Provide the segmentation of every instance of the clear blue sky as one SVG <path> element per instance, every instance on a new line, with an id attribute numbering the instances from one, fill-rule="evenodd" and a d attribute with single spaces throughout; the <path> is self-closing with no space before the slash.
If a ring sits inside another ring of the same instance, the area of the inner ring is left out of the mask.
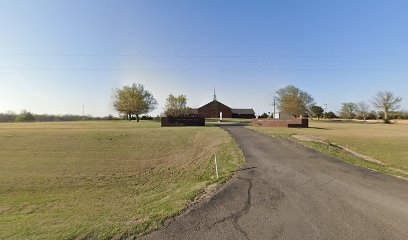
<path id="1" fill-rule="evenodd" d="M 343 0 L 299 1 L 207 0 L 203 1 L 179 0 L 110 0 L 24 0 L 0 0 L 0 112 L 27 110 L 37 113 L 68 113 L 81 114 L 83 104 L 87 114 L 102 116 L 114 112 L 111 99 L 112 89 L 134 82 L 144 84 L 154 95 L 160 104 L 152 116 L 163 111 L 164 100 L 169 93 L 187 95 L 190 106 L 197 107 L 211 100 L 213 84 L 217 89 L 218 99 L 231 107 L 253 107 L 258 114 L 269 110 L 275 90 L 288 84 L 293 84 L 312 94 L 318 104 L 328 104 L 329 110 L 337 111 L 341 102 L 368 100 L 379 90 L 389 90 L 404 98 L 402 108 L 408 110 L 408 1 L 382 0 Z"/>

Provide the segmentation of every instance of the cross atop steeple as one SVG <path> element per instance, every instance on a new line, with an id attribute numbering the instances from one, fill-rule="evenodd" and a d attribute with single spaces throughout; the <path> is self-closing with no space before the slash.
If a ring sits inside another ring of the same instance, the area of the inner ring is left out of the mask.
<path id="1" fill-rule="evenodd" d="M 217 100 L 216 93 L 215 85 L 214 84 L 214 89 L 213 100 L 216 101 Z"/>

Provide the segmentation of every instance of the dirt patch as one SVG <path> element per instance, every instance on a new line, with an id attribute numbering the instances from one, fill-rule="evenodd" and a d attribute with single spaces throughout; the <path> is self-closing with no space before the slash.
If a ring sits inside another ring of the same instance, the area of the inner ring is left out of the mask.
<path id="1" fill-rule="evenodd" d="M 392 120 L 391 122 L 393 123 L 400 124 L 408 124 L 408 120 Z"/>
<path id="2" fill-rule="evenodd" d="M 326 139 L 322 137 L 306 135 L 293 135 L 291 136 L 297 139 L 302 141 L 313 142 L 328 143 L 327 139 Z"/>
<path id="3" fill-rule="evenodd" d="M 146 217 L 142 218 L 137 218 L 133 219 L 130 221 L 129 222 L 130 225 L 138 225 L 148 222 L 150 220 L 149 217 Z"/>
<path id="4" fill-rule="evenodd" d="M 0 214 L 4 213 L 9 210 L 9 208 L 1 206 L 0 207 Z"/>
<path id="5" fill-rule="evenodd" d="M 210 199 L 214 194 L 221 186 L 223 184 L 212 184 L 210 185 L 209 185 L 204 188 L 204 192 L 198 196 L 193 200 L 192 205 L 203 201 L 206 200 Z"/>

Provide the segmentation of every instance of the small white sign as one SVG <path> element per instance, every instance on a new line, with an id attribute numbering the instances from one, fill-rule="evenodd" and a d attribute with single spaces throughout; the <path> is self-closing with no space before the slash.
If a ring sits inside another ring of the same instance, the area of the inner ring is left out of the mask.
<path id="1" fill-rule="evenodd" d="M 215 153 L 215 168 L 216 178 L 218 179 L 219 178 L 218 169 L 218 163 L 217 158 Z"/>

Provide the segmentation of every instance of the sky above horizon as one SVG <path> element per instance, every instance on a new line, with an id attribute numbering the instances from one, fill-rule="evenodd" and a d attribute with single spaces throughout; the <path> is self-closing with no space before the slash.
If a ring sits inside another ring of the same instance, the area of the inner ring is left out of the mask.
<path id="1" fill-rule="evenodd" d="M 28 110 L 35 113 L 62 114 L 82 114 L 82 106 L 85 105 L 85 113 L 95 116 L 117 115 L 112 106 L 112 90 L 133 83 L 142 83 L 159 102 L 158 108 L 149 115 L 155 116 L 163 111 L 165 99 L 170 93 L 187 95 L 190 107 L 198 107 L 212 100 L 213 86 L 216 86 L 218 100 L 233 108 L 254 108 L 257 114 L 270 111 L 274 94 L 277 89 L 292 84 L 311 94 L 318 105 L 328 104 L 328 110 L 337 112 L 342 102 L 369 101 L 378 91 L 388 90 L 404 98 L 401 108 L 408 111 L 408 1 L 384 0 L 372 1 L 368 0 L 296 1 L 208 0 L 202 1 L 180 0 L 86 0 L 58 0 L 14 1 L 0 0 L 0 112 Z"/>

